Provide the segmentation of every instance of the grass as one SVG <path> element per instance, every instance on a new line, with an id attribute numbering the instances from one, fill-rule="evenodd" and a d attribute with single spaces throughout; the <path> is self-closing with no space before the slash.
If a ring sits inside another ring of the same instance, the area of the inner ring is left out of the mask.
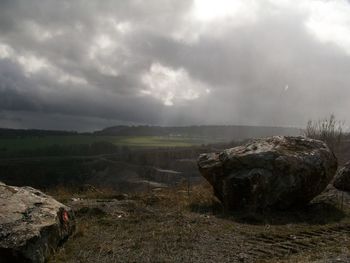
<path id="1" fill-rule="evenodd" d="M 159 136 L 139 136 L 137 137 L 128 136 L 124 137 L 114 137 L 111 142 L 116 145 L 136 146 L 143 147 L 187 147 L 195 145 L 199 145 L 208 142 L 208 140 L 188 137 L 181 137 Z"/>
<path id="2" fill-rule="evenodd" d="M 100 136 L 78 135 L 73 135 L 69 136 L 54 136 L 32 137 L 6 138 L 0 138 L 0 148 L 4 149 L 5 148 L 12 150 L 20 150 L 38 148 L 42 148 L 54 145 L 60 145 L 65 146 L 69 145 L 90 144 L 97 142 L 109 142 L 118 146 L 129 146 L 152 147 L 183 147 L 196 145 L 209 142 L 207 139 L 202 138 L 182 137 L 160 136 Z"/>
<path id="3" fill-rule="evenodd" d="M 288 239 L 296 233 L 318 231 L 342 224 L 350 224 L 348 210 L 340 211 L 336 206 L 328 211 L 324 207 L 316 204 L 302 211 L 277 212 L 273 214 L 248 214 L 239 212 L 228 214 L 223 212 L 220 205 L 213 196 L 210 187 L 206 184 L 192 187 L 189 191 L 185 186 L 169 189 L 165 189 L 129 196 L 127 200 L 114 201 L 116 214 L 111 213 L 78 213 L 78 229 L 76 233 L 59 251 L 49 262 L 182 262 L 309 262 L 314 258 L 320 258 L 336 256 L 342 251 L 348 248 L 348 243 L 344 241 L 348 236 L 340 237 L 336 250 L 333 244 L 322 244 L 327 241 L 327 237 L 323 236 L 314 239 L 321 244 L 303 251 L 294 255 L 287 254 L 283 257 L 273 258 L 273 253 L 274 248 L 256 238 L 262 235 L 274 238 L 278 241 L 283 238 Z M 114 194 L 109 191 L 96 191 L 85 196 L 88 205 L 92 202 L 90 198 L 98 198 L 102 208 L 111 204 Z M 268 255 L 251 253 L 255 249 L 259 249 L 272 254 Z M 62 192 L 54 196 L 58 198 L 63 194 L 66 201 L 69 194 Z M 247 220 L 248 217 L 255 220 Z"/>
<path id="4" fill-rule="evenodd" d="M 85 145 L 100 142 L 108 142 L 114 145 L 119 146 L 142 147 L 186 147 L 211 142 L 207 139 L 203 138 L 182 137 L 160 136 L 100 136 L 78 135 L 74 135 L 70 136 L 48 136 L 38 137 L 6 138 L 0 138 L 0 151 L 11 151 L 13 152 L 26 150 L 41 149 L 56 145 L 60 146 Z"/>

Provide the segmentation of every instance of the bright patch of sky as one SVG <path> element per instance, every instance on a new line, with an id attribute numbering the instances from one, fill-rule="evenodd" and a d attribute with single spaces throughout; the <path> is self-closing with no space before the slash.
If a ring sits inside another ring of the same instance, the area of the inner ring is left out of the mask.
<path id="1" fill-rule="evenodd" d="M 173 106 L 176 102 L 187 101 L 195 100 L 206 93 L 210 93 L 210 89 L 200 82 L 191 78 L 186 70 L 182 68 L 178 69 L 174 69 L 165 66 L 159 63 L 153 63 L 148 71 L 142 75 L 142 82 L 146 85 L 146 89 L 141 90 L 141 94 L 151 96 L 159 100 L 166 106 Z"/>
<path id="2" fill-rule="evenodd" d="M 350 3 L 345 0 L 339 0 L 335 1 L 312 1 L 306 2 L 303 6 L 309 10 L 310 14 L 305 24 L 308 30 L 320 41 L 324 43 L 331 43 L 336 45 L 343 49 L 350 55 Z"/>

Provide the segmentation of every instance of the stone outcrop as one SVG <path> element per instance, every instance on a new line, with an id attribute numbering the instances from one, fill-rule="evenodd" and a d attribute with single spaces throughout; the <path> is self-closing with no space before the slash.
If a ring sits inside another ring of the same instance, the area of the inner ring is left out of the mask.
<path id="1" fill-rule="evenodd" d="M 350 162 L 349 162 L 345 164 L 337 173 L 334 180 L 333 185 L 336 188 L 343 191 L 350 191 Z"/>
<path id="2" fill-rule="evenodd" d="M 287 209 L 292 206 L 304 205 L 322 192 L 333 178 L 337 168 L 337 162 L 336 158 L 329 148 L 323 142 L 302 137 L 292 137 L 276 136 L 267 138 L 255 140 L 245 145 L 225 150 L 218 153 L 201 154 L 198 160 L 199 169 L 201 173 L 213 187 L 215 195 L 220 199 L 226 209 L 248 208 L 254 210 L 269 208 Z"/>
<path id="3" fill-rule="evenodd" d="M 0 262 L 4 263 L 15 262 L 37 263 L 45 262 L 52 252 L 73 233 L 75 226 L 74 214 L 70 208 L 60 203 L 51 197 L 31 187 L 16 187 L 6 185 L 0 182 Z"/>

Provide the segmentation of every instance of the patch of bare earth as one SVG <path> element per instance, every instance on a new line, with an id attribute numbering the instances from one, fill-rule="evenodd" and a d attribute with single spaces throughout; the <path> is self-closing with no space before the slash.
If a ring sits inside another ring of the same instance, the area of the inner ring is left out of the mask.
<path id="1" fill-rule="evenodd" d="M 125 197 L 96 195 L 91 198 L 76 199 L 68 202 L 76 211 L 78 218 L 78 231 L 57 253 L 49 262 L 207 262 L 350 262 L 350 222 L 348 211 L 350 204 L 350 197 L 331 188 L 307 207 L 293 211 L 256 214 L 249 211 L 229 214 L 225 213 L 218 202 L 212 197 L 211 190 L 206 184 L 187 190 L 186 187 L 173 189 L 161 189 L 145 194 Z"/>

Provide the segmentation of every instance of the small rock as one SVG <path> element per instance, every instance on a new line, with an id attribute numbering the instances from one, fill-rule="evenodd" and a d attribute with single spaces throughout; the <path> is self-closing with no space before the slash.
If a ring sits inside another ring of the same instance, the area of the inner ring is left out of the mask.
<path id="1" fill-rule="evenodd" d="M 349 162 L 345 164 L 337 173 L 334 180 L 333 185 L 336 188 L 343 191 L 350 191 L 350 162 Z"/>
<path id="2" fill-rule="evenodd" d="M 119 217 L 121 214 L 124 218 L 128 215 L 127 210 L 135 205 L 135 202 L 131 200 L 104 199 L 103 199 L 83 199 L 73 202 L 72 200 L 69 204 L 77 216 L 101 216 L 108 215 L 114 217 Z"/>

